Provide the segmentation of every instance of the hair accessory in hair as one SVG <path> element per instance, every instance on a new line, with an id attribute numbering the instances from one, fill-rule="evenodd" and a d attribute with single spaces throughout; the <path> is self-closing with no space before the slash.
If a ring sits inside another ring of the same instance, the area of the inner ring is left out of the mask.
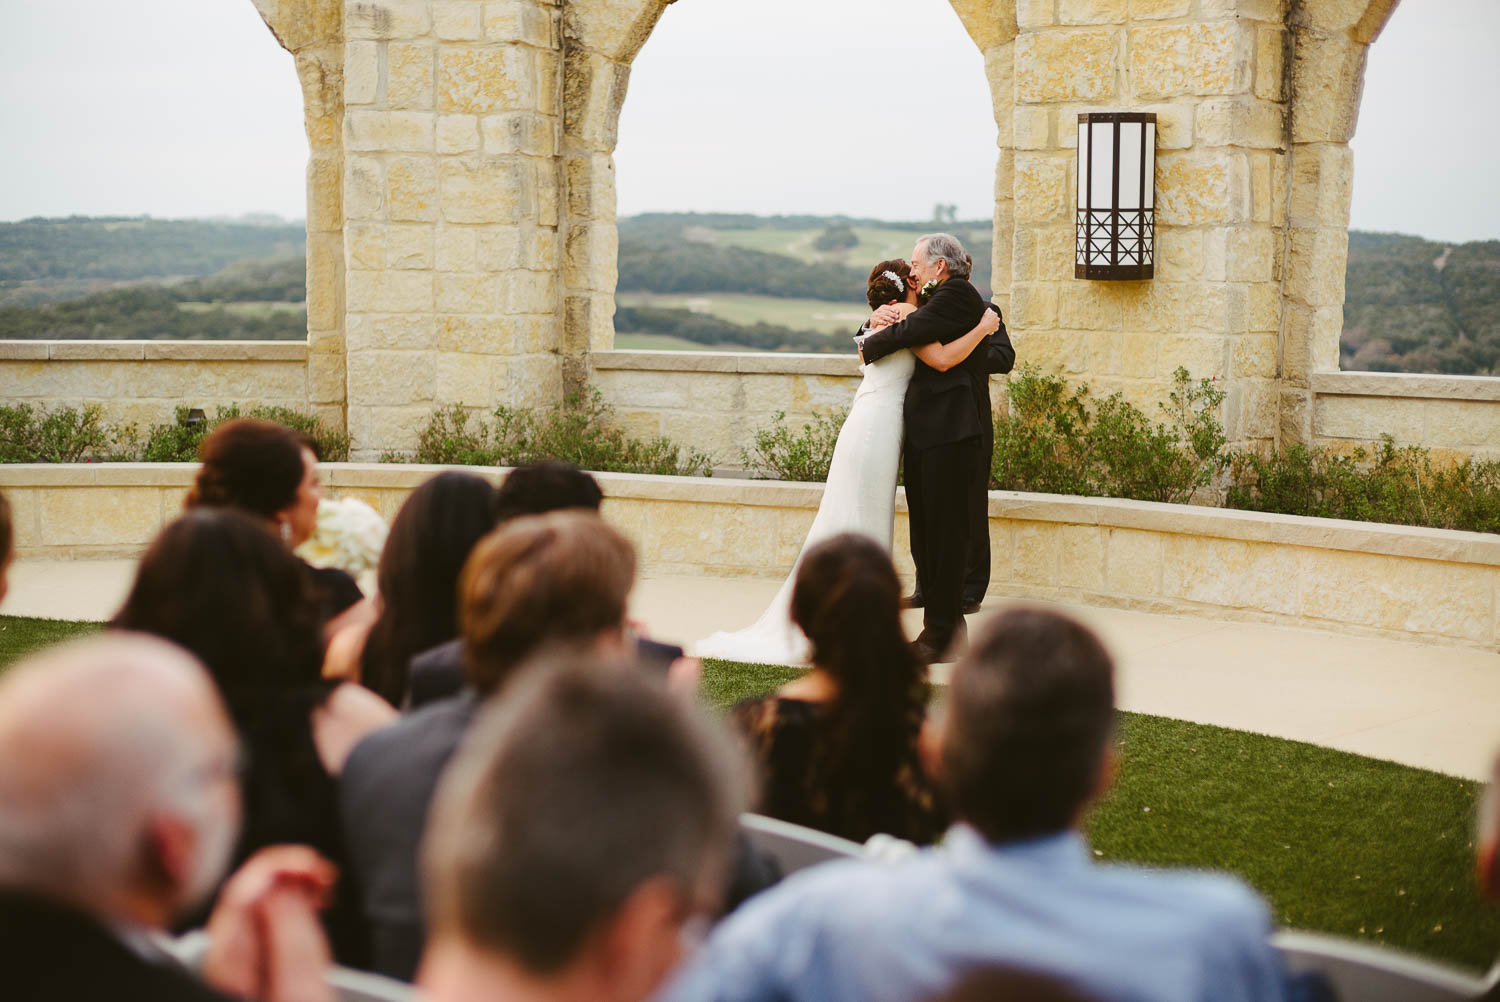
<path id="1" fill-rule="evenodd" d="M 888 269 L 882 272 L 882 277 L 888 278 L 899 287 L 904 287 L 905 283 L 901 276 L 892 270 Z"/>

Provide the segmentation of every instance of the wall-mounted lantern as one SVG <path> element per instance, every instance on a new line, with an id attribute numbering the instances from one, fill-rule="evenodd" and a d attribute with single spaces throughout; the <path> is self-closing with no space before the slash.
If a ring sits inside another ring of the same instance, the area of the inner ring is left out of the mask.
<path id="1" fill-rule="evenodd" d="M 1151 280 L 1154 273 L 1154 200 L 1156 113 L 1111 112 L 1078 114 L 1077 198 L 1075 278 L 1098 280 Z"/>

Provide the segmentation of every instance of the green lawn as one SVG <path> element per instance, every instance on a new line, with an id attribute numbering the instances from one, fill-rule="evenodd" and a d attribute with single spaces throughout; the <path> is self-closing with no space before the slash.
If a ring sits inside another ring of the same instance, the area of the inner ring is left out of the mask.
<path id="1" fill-rule="evenodd" d="M 810 299 L 792 299 L 752 294 L 726 293 L 667 293 L 625 292 L 615 296 L 619 305 L 629 307 L 651 306 L 659 308 L 685 309 L 710 315 L 741 325 L 763 322 L 799 330 L 821 331 L 833 335 L 850 335 L 869 315 L 869 310 L 859 301 L 838 302 Z"/>
<path id="2" fill-rule="evenodd" d="M 1220 869 L 1240 874 L 1271 900 L 1279 924 L 1340 935 L 1407 950 L 1477 970 L 1488 967 L 1500 942 L 1500 918 L 1479 901 L 1473 887 L 1471 826 L 1480 784 L 1301 743 L 1147 715 L 1121 713 L 1121 766 L 1115 790 L 1090 818 L 1089 833 L 1097 854 L 1105 860 Z M 721 709 L 744 697 L 763 694 L 799 674 L 796 669 L 708 661 L 702 690 L 706 702 Z M 94 624 L 0 617 L 0 668 L 31 649 L 98 626 Z"/>

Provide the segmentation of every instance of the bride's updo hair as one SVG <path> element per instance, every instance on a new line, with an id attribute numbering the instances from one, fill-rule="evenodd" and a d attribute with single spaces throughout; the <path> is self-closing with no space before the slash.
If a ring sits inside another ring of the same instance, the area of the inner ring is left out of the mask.
<path id="1" fill-rule="evenodd" d="M 879 262 L 870 272 L 867 289 L 867 300 L 871 310 L 892 302 L 900 302 L 906 299 L 908 288 L 906 283 L 910 270 L 909 264 L 901 258 Z"/>

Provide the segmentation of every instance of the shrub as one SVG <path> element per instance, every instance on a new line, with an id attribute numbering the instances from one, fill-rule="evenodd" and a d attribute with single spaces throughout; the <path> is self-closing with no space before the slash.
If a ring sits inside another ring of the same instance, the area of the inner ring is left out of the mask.
<path id="1" fill-rule="evenodd" d="M 1129 498 L 1179 503 L 1187 501 L 1223 467 L 1222 451 L 1226 440 L 1217 412 L 1225 394 L 1210 380 L 1193 381 L 1185 368 L 1176 369 L 1168 403 L 1160 404 L 1169 421 L 1152 423 L 1149 417 L 1117 393 L 1091 404 L 1087 386 L 1071 387 L 1065 377 L 1044 375 L 1032 366 L 1025 366 L 1009 382 L 1009 412 L 996 419 L 991 489 L 1000 489 Z"/>
<path id="2" fill-rule="evenodd" d="M 153 426 L 141 453 L 141 460 L 149 462 L 198 462 L 200 444 L 208 434 L 227 421 L 241 417 L 248 417 L 275 422 L 306 434 L 312 439 L 314 450 L 320 460 L 328 462 L 348 461 L 351 442 L 350 434 L 326 428 L 319 418 L 279 406 L 256 406 L 242 413 L 238 405 L 232 404 L 220 409 L 215 416 L 195 422 L 189 420 L 190 409 L 185 407 L 177 407 L 174 423 Z"/>
<path id="3" fill-rule="evenodd" d="M 585 395 L 569 394 L 562 403 L 544 411 L 502 407 L 493 411 L 493 423 L 475 419 L 461 404 L 436 411 L 421 434 L 413 461 L 425 463 L 468 465 L 514 466 L 544 459 L 562 459 L 591 471 L 676 475 L 711 475 L 711 457 L 695 450 L 686 451 L 663 436 L 648 440 L 634 439 L 613 423 L 613 412 L 596 389 Z M 403 457 L 387 454 L 386 461 L 400 461 Z"/>
<path id="4" fill-rule="evenodd" d="M 804 424 L 800 432 L 794 432 L 787 426 L 784 411 L 775 412 L 771 425 L 756 431 L 754 451 L 742 451 L 742 462 L 748 469 L 757 470 L 781 480 L 824 483 L 827 479 L 838 434 L 847 416 L 847 410 L 827 413 L 816 414 L 811 422 Z"/>
<path id="5" fill-rule="evenodd" d="M 35 408 L 28 404 L 0 406 L 0 463 L 73 463 L 87 461 L 117 461 L 135 458 L 135 430 L 132 425 L 114 426 L 102 421 L 102 408 L 94 403 L 81 407 Z"/>
<path id="6" fill-rule="evenodd" d="M 1228 507 L 1277 513 L 1491 532 L 1500 531 L 1500 462 L 1467 460 L 1450 466 L 1434 465 L 1429 450 L 1418 446 L 1397 447 L 1388 435 L 1373 452 L 1360 447 L 1346 452 L 1292 445 L 1267 457 L 1245 452 L 1232 457 L 1232 480 L 1225 502 Z"/>

